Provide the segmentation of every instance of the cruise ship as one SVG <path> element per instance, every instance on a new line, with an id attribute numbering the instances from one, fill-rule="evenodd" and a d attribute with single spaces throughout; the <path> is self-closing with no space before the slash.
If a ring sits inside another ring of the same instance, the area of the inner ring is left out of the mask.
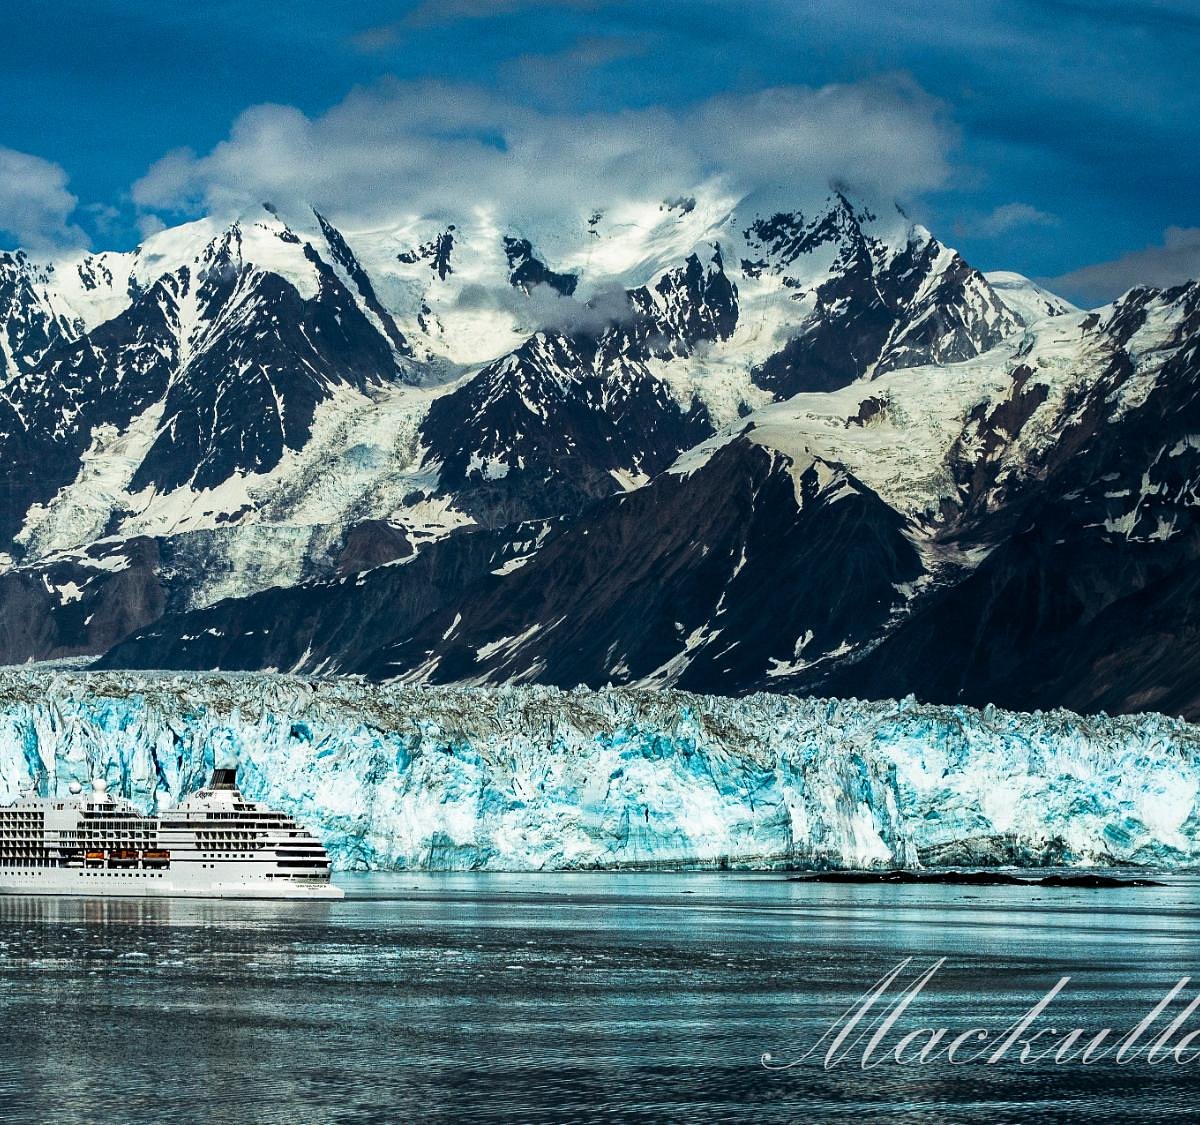
<path id="1" fill-rule="evenodd" d="M 176 808 L 157 816 L 147 816 L 109 792 L 104 780 L 94 780 L 89 791 L 73 782 L 68 798 L 29 798 L 0 809 L 0 893 L 136 897 L 153 896 L 190 896 L 220 898 L 341 899 L 345 893 L 330 882 L 330 861 L 322 842 L 287 816 L 245 799 L 236 785 L 236 769 L 217 768 L 207 786 L 186 798 Z"/>

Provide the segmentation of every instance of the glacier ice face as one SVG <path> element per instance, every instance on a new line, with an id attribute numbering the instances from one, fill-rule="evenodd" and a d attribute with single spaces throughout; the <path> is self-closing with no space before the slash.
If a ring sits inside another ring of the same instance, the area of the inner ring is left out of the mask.
<path id="1" fill-rule="evenodd" d="M 605 868 L 850 866 L 987 863 L 1141 864 L 1175 868 L 1200 863 L 1200 729 L 1160 715 L 1083 717 L 1063 711 L 1028 714 L 900 702 L 823 701 L 766 694 L 734 699 L 647 690 L 561 691 L 544 687 L 460 688 L 373 686 L 354 679 L 318 680 L 272 675 L 87 673 L 15 669 L 0 673 L 0 802 L 36 785 L 51 794 L 98 775 L 144 810 L 164 809 L 203 782 L 215 761 L 236 754 L 246 795 L 291 812 L 323 837 L 338 867 L 520 870 Z"/>

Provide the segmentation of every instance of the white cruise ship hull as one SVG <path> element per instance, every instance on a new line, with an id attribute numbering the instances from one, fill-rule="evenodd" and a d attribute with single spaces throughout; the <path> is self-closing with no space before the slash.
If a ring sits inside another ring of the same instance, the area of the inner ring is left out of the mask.
<path id="1" fill-rule="evenodd" d="M 303 885 L 281 879 L 249 878 L 232 873 L 227 878 L 217 873 L 212 877 L 189 879 L 186 875 L 173 872 L 85 870 L 76 868 L 31 868 L 20 870 L 0 870 L 0 894 L 106 897 L 182 897 L 311 900 L 341 900 L 345 891 L 331 883 Z"/>

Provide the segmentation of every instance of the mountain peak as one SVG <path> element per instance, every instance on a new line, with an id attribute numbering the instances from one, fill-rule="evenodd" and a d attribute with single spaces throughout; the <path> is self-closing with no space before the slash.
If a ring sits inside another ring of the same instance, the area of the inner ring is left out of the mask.
<path id="1" fill-rule="evenodd" d="M 991 271 L 983 275 L 1006 307 L 1027 326 L 1045 318 L 1078 312 L 1074 305 L 1021 274 L 1009 271 Z"/>

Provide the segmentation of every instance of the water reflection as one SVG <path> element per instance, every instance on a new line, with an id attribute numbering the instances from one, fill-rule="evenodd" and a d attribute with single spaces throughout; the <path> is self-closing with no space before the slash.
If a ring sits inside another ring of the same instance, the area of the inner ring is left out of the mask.
<path id="1" fill-rule="evenodd" d="M 327 919 L 331 903 L 327 901 L 220 900 L 179 898 L 71 897 L 0 895 L 0 925 L 10 922 L 36 922 L 45 923 L 84 922 L 95 925 L 134 925 L 157 924 L 203 925 L 218 924 L 235 926 L 282 919 Z"/>
<path id="2" fill-rule="evenodd" d="M 950 958 L 921 1013 L 933 1019 L 1002 1020 L 1018 1012 L 1062 972 L 1072 974 L 1071 1012 L 1094 1026 L 1136 1022 L 1165 984 L 1200 968 L 1198 884 L 1182 879 L 1163 889 L 1092 891 L 997 888 L 827 886 L 739 876 L 486 876 L 459 874 L 346 878 L 351 897 L 341 904 L 0 897 L 0 1120 L 89 1118 L 102 1105 L 119 1121 L 239 1121 L 570 1120 L 930 1120 L 1120 1120 L 1149 1107 L 1168 1115 L 1190 1107 L 1191 1073 L 1186 1070 L 893 1070 L 887 1074 L 813 1069 L 770 1075 L 758 1066 L 759 1054 L 809 1043 L 859 993 L 903 956 Z"/>
<path id="3" fill-rule="evenodd" d="M 147 925 L 168 924 L 173 900 L 163 899 L 100 898 L 60 898 L 45 896 L 19 896 L 0 896 L 0 927 L 15 924 L 35 924 L 42 925 L 80 922 L 95 926 L 118 925 Z"/>

